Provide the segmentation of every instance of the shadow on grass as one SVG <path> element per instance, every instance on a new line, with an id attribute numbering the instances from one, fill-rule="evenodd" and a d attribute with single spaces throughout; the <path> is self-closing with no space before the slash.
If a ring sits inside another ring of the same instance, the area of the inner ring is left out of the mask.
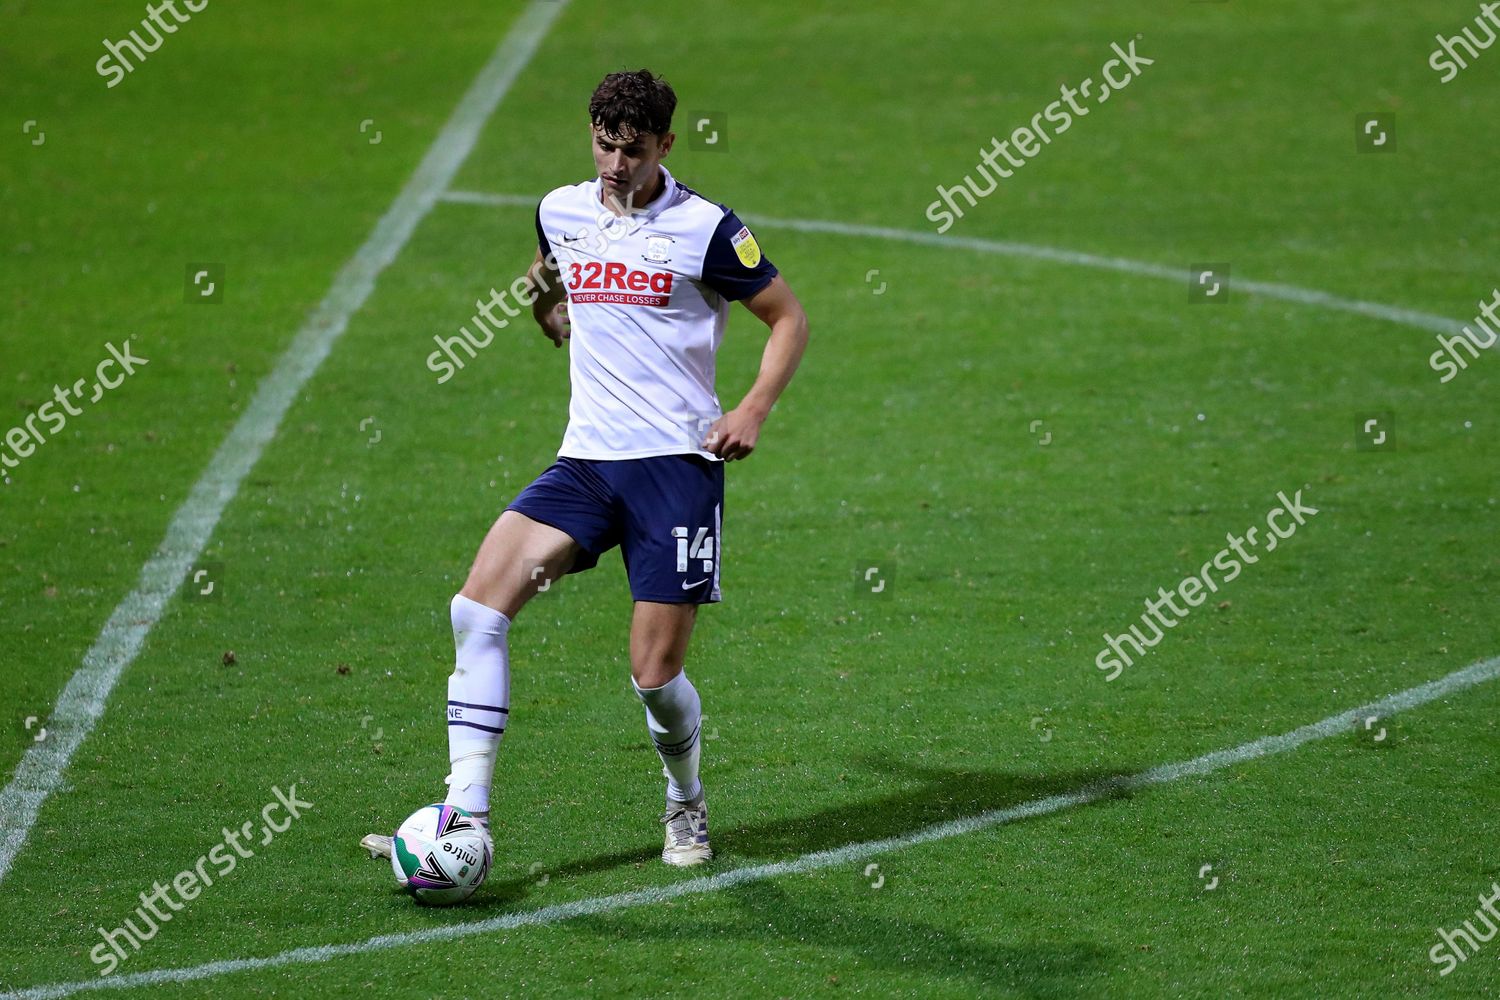
<path id="1" fill-rule="evenodd" d="M 923 828 L 1098 785 L 1106 785 L 1105 800 L 1128 795 L 1123 785 L 1111 785 L 1124 776 L 1122 772 L 1095 770 L 1037 774 L 918 767 L 882 758 L 865 757 L 849 773 L 883 772 L 901 781 L 901 789 L 875 798 L 824 809 L 805 816 L 748 823 L 713 833 L 714 842 L 737 854 L 753 858 L 779 860 L 853 843 L 909 834 Z"/>
<path id="2" fill-rule="evenodd" d="M 964 981 L 963 992 L 986 996 L 999 989 L 1010 995 L 1039 997 L 1098 995 L 1113 962 L 1111 952 L 1090 941 L 1038 942 L 1032 927 L 1004 940 L 981 940 L 954 927 L 896 916 L 894 900 L 883 902 L 879 915 L 863 905 L 857 912 L 836 906 L 804 905 L 775 882 L 757 882 L 731 887 L 718 895 L 737 904 L 738 912 L 696 910 L 690 919 L 683 911 L 636 910 L 575 918 L 569 926 L 612 940 L 659 941 L 659 953 L 665 955 L 686 941 L 720 942 L 729 939 L 755 943 L 754 953 L 768 954 L 771 946 L 786 946 L 805 968 L 808 947 L 822 950 L 828 964 L 817 970 L 823 989 L 840 985 L 858 990 L 869 986 L 870 974 L 888 971 L 906 978 L 900 987 L 883 981 L 876 995 L 910 995 L 912 973 Z M 710 979 L 724 975 L 724 968 L 706 968 L 702 974 Z M 921 906 L 920 900 L 902 900 L 908 908 Z"/>
<path id="3" fill-rule="evenodd" d="M 1120 780 L 1123 772 L 1095 770 L 1045 774 L 1018 774 L 1007 772 L 939 769 L 892 762 L 888 758 L 863 757 L 848 769 L 851 775 L 882 773 L 900 782 L 900 789 L 866 800 L 841 804 L 801 815 L 724 825 L 724 817 L 710 811 L 713 845 L 722 858 L 780 861 L 857 842 L 902 836 L 939 823 L 966 818 L 1052 796 L 1102 786 L 1101 801 L 1129 795 Z M 564 879 L 630 865 L 659 864 L 660 842 L 652 840 L 636 850 L 619 851 L 547 867 L 548 879 Z M 507 910 L 538 886 L 535 874 L 504 881 L 491 879 L 481 897 L 465 908 L 470 911 Z M 711 875 L 735 865 L 733 860 L 689 870 L 685 875 Z"/>

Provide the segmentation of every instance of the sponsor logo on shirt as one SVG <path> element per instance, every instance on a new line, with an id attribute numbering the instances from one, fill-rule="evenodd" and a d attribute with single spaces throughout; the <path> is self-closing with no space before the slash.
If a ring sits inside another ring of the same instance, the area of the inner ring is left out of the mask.
<path id="1" fill-rule="evenodd" d="M 670 272 L 648 271 L 629 268 L 625 263 L 589 261 L 582 263 L 570 263 L 567 286 L 570 301 L 576 303 L 615 303 L 664 307 L 669 304 L 674 275 Z"/>
<path id="2" fill-rule="evenodd" d="M 760 249 L 753 235 L 748 228 L 743 226 L 731 239 L 731 243 L 740 261 L 748 268 L 752 268 L 758 265 L 762 258 Z"/>

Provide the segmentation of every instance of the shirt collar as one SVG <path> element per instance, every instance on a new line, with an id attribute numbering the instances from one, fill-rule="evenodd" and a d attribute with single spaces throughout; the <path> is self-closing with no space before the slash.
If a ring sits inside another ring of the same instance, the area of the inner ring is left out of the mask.
<path id="1" fill-rule="evenodd" d="M 663 182 L 661 190 L 648 204 L 631 216 L 638 224 L 644 224 L 654 219 L 672 200 L 678 186 L 670 171 L 663 165 L 658 165 Z M 602 198 L 602 180 L 596 176 L 593 185 L 593 199 L 602 209 L 606 208 Z"/>

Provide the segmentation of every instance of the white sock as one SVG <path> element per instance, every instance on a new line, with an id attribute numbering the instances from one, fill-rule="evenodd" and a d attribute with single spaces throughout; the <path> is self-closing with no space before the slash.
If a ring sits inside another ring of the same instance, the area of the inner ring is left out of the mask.
<path id="1" fill-rule="evenodd" d="M 464 809 L 488 820 L 489 794 L 497 753 L 508 715 L 510 677 L 507 636 L 511 622 L 504 614 L 457 594 L 450 605 L 456 652 L 455 668 L 448 682 L 447 716 L 451 771 L 446 780 L 449 788 L 445 803 Z"/>
<path id="2" fill-rule="evenodd" d="M 632 679 L 632 686 L 645 706 L 648 729 L 664 766 L 664 773 L 668 780 L 667 797 L 678 802 L 688 802 L 698 797 L 702 790 L 699 778 L 701 702 L 697 691 L 683 672 L 666 684 L 655 688 L 642 688 Z"/>

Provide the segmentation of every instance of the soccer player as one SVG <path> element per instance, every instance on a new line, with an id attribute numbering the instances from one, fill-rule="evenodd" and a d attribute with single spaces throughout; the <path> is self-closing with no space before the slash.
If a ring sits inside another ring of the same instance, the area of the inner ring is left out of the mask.
<path id="1" fill-rule="evenodd" d="M 508 631 L 524 604 L 562 575 L 591 569 L 605 551 L 620 545 L 634 603 L 629 644 L 632 681 L 666 777 L 664 862 L 685 867 L 710 860 L 706 801 L 699 777 L 701 698 L 683 668 L 699 605 L 719 602 L 724 463 L 751 455 L 765 420 L 800 363 L 809 335 L 806 315 L 787 283 L 734 212 L 683 186 L 662 166 L 676 139 L 670 125 L 677 98 L 666 81 L 644 70 L 607 74 L 588 104 L 596 178 L 549 192 L 536 210 L 537 254 L 528 272 L 534 317 L 554 346 L 570 345 L 570 417 L 557 460 L 511 502 L 484 539 L 465 583 L 450 605 L 457 661 L 448 686 L 449 777 L 446 803 L 468 810 L 488 826 L 492 777 L 509 710 Z M 732 302 L 741 301 L 770 331 L 757 378 L 738 406 L 724 413 L 715 390 L 715 363 Z M 390 856 L 390 838 L 371 835 L 362 842 L 374 854 Z"/>

